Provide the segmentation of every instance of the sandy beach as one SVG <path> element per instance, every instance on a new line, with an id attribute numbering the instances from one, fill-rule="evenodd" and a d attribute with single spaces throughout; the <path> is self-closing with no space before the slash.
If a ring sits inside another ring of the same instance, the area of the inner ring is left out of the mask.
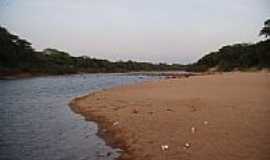
<path id="1" fill-rule="evenodd" d="M 94 93 L 74 99 L 71 103 L 71 107 L 74 111 L 83 115 L 87 120 L 96 121 L 99 125 L 99 135 L 103 137 L 108 144 L 123 149 L 122 156 L 118 159 L 129 160 L 242 160 L 270 160 L 270 73 L 264 72 L 244 73 L 234 72 L 210 75 L 198 76 L 192 76 L 187 78 L 171 79 L 144 82 L 139 84 L 118 87 Z"/>

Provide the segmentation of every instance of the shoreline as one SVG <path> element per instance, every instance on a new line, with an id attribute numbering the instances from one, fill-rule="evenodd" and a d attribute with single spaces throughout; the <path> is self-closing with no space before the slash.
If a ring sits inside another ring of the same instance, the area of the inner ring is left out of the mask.
<path id="1" fill-rule="evenodd" d="M 149 83 L 157 81 L 161 81 L 164 79 L 158 79 L 154 80 L 148 80 L 133 84 L 129 84 L 122 86 L 116 86 L 108 89 L 104 89 L 99 91 L 97 91 L 76 97 L 71 100 L 68 105 L 73 112 L 82 116 L 83 116 L 86 121 L 90 121 L 96 123 L 98 128 L 96 135 L 98 136 L 104 140 L 105 144 L 113 148 L 114 149 L 120 149 L 120 156 L 115 160 L 134 160 L 135 158 L 130 147 L 127 143 L 125 139 L 124 131 L 117 127 L 114 127 L 114 122 L 111 121 L 104 116 L 97 116 L 94 111 L 86 111 L 79 106 L 77 105 L 78 101 L 82 101 L 87 98 L 95 95 L 96 94 L 115 89 L 120 89 L 118 88 L 124 87 L 138 85 L 145 83 Z M 176 78 L 187 78 L 186 75 L 180 75 L 180 76 Z M 164 77 L 167 79 L 173 79 L 176 77 Z"/>
<path id="2" fill-rule="evenodd" d="M 0 72 L 0 80 L 12 80 L 17 79 L 32 78 L 37 77 L 56 76 L 75 75 L 88 74 L 124 74 L 132 76 L 161 76 L 171 78 L 179 78 L 192 76 L 199 75 L 199 73 L 190 72 L 182 71 L 139 71 L 137 72 L 131 71 L 127 72 L 86 72 L 68 73 L 57 74 L 43 73 L 38 73 L 26 72 L 22 72 L 11 74 L 4 74 Z"/>
<path id="3" fill-rule="evenodd" d="M 214 142 L 210 135 L 217 139 L 224 138 L 233 139 L 239 142 L 239 136 L 248 135 L 249 139 L 251 133 L 244 131 L 251 128 L 243 128 L 240 124 L 246 121 L 250 121 L 252 130 L 261 131 L 262 127 L 268 127 L 268 124 L 257 124 L 259 120 L 270 120 L 269 118 L 257 116 L 257 111 L 260 116 L 263 109 L 267 114 L 269 110 L 265 108 L 265 104 L 270 104 L 264 94 L 270 95 L 263 87 L 267 87 L 269 78 L 269 73 L 238 73 L 226 73 L 210 75 L 201 75 L 188 78 L 165 79 L 156 81 L 150 81 L 124 86 L 117 86 L 104 91 L 99 91 L 78 97 L 74 98 L 69 105 L 73 112 L 80 114 L 88 121 L 95 121 L 98 125 L 98 136 L 104 139 L 107 145 L 123 150 L 117 160 L 151 159 L 199 159 L 208 159 L 220 152 L 208 150 L 213 149 L 203 138 Z M 265 134 L 260 133 L 257 137 L 240 143 L 247 144 L 252 147 L 245 150 L 245 152 L 253 150 L 255 146 L 261 148 L 257 151 L 254 151 L 256 156 L 261 153 L 261 157 L 255 157 L 258 159 L 265 159 L 270 157 L 263 149 L 270 149 L 269 142 L 265 138 L 266 143 L 264 147 L 260 147 L 256 142 L 253 147 L 251 142 L 262 141 L 270 132 L 269 128 Z M 220 141 L 222 145 L 216 144 L 227 152 L 227 159 L 237 159 L 246 156 L 242 147 L 237 145 L 234 141 L 230 142 L 231 146 L 226 142 Z M 238 96 L 234 99 L 227 93 L 228 91 L 222 84 L 226 87 L 236 87 L 237 91 L 242 94 L 241 89 L 245 91 L 251 89 L 263 95 L 259 102 L 251 101 L 258 96 L 255 94 L 245 95 L 251 99 L 249 104 L 246 103 L 245 97 Z M 203 90 L 199 90 L 195 87 L 201 87 L 204 89 L 210 87 L 211 91 L 213 86 L 209 82 L 217 83 L 213 91 L 228 97 L 221 98 L 210 92 L 210 97 L 204 96 Z M 246 113 L 242 106 L 254 104 L 259 106 L 259 110 L 252 108 L 247 108 L 255 112 L 246 112 L 251 115 L 241 115 Z M 169 133 L 173 132 L 176 128 L 179 137 L 185 137 L 174 139 L 174 134 L 170 139 L 170 135 L 163 132 L 162 127 L 166 127 Z M 189 128 L 198 131 L 199 138 L 190 133 Z M 210 124 L 216 122 L 216 126 L 204 126 L 203 124 L 209 121 Z M 175 89 L 186 89 L 187 95 L 183 94 Z M 188 97 L 198 93 L 195 92 L 202 92 L 201 97 Z M 226 117 L 230 121 L 234 122 L 235 126 L 226 124 Z M 251 83 L 258 85 L 252 88 L 246 88 Z M 175 92 L 179 94 L 181 100 L 178 102 Z M 163 144 L 168 146 L 169 150 L 161 148 Z M 224 116 L 222 112 L 227 112 L 233 115 Z M 184 128 L 175 126 L 177 123 L 182 124 Z M 230 136 L 228 129 L 235 129 Z M 242 83 L 234 84 L 236 80 L 244 81 Z M 211 105 L 218 105 L 224 108 L 215 108 Z M 156 113 L 159 119 L 152 119 Z M 157 92 L 146 93 L 149 89 Z M 252 121 L 249 116 L 257 117 Z M 171 95 L 162 94 L 161 91 L 166 92 Z M 157 123 L 152 129 L 153 122 Z M 219 126 L 225 125 L 224 130 Z M 176 114 L 168 117 L 168 114 Z M 208 149 L 204 150 L 206 144 Z M 230 147 L 234 149 L 239 151 L 233 151 Z M 196 86 L 189 86 L 189 83 Z M 154 105 L 161 105 L 155 108 Z M 198 84 L 202 81 L 202 86 Z M 213 117 L 216 113 L 218 117 Z M 148 97 L 143 100 L 142 97 Z M 262 82 L 264 86 L 260 86 Z M 181 119 L 181 116 L 186 118 Z M 163 107 L 167 105 L 170 107 Z M 216 135 L 211 134 L 216 133 Z"/>
<path id="4" fill-rule="evenodd" d="M 76 105 L 77 101 L 83 100 L 83 99 L 93 95 L 97 92 L 95 92 L 75 98 L 71 100 L 71 102 L 69 104 L 70 108 L 74 113 L 82 115 L 86 121 L 96 122 L 98 128 L 97 132 L 97 136 L 98 136 L 103 139 L 106 144 L 106 145 L 110 146 L 115 149 L 120 149 L 121 151 L 120 156 L 116 159 L 119 160 L 130 160 L 135 159 L 130 156 L 131 154 L 132 156 L 132 152 L 129 150 L 129 146 L 126 143 L 123 137 L 117 136 L 117 134 L 122 133 L 121 129 L 117 128 L 113 128 L 110 126 L 113 126 L 113 122 L 104 117 L 101 117 L 94 114 L 94 112 L 86 112 L 81 109 Z M 126 154 L 129 155 L 129 158 L 123 158 L 126 156 L 122 154 Z M 99 92 L 101 91 L 96 91 Z"/>

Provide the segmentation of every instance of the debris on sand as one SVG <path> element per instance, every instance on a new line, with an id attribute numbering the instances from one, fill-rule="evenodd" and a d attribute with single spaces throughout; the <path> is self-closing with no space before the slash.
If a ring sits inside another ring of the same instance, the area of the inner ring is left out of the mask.
<path id="1" fill-rule="evenodd" d="M 204 125 L 208 125 L 208 121 L 204 121 L 204 123 L 203 121 Z"/>
<path id="2" fill-rule="evenodd" d="M 133 112 L 134 114 L 138 114 L 138 110 L 136 109 L 134 109 Z"/>
<path id="3" fill-rule="evenodd" d="M 169 148 L 168 145 L 161 145 L 161 149 L 164 151 L 168 149 Z"/>
<path id="4" fill-rule="evenodd" d="M 165 110 L 171 112 L 173 111 L 173 110 L 169 108 L 167 109 Z"/>
<path id="5" fill-rule="evenodd" d="M 185 150 L 186 149 L 191 147 L 190 143 L 187 143 L 187 141 L 184 145 Z"/>
<path id="6" fill-rule="evenodd" d="M 112 126 L 115 126 L 119 124 L 119 122 L 117 121 L 115 122 L 114 122 Z"/>
<path id="7" fill-rule="evenodd" d="M 147 113 L 151 115 L 155 112 L 150 111 L 150 112 Z"/>
<path id="8" fill-rule="evenodd" d="M 193 112 L 197 111 L 197 108 L 196 107 L 192 105 L 191 108 L 191 112 Z"/>
<path id="9" fill-rule="evenodd" d="M 191 127 L 191 133 L 194 134 L 196 130 L 195 127 Z"/>

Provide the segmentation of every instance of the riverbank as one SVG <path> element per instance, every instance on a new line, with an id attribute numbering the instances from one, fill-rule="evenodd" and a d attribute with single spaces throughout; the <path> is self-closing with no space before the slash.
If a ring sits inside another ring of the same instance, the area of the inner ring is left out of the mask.
<path id="1" fill-rule="evenodd" d="M 161 80 L 126 86 L 113 88 L 109 90 L 101 91 L 74 99 L 70 104 L 73 111 L 82 114 L 87 120 L 96 121 L 99 125 L 99 135 L 103 137 L 107 143 L 115 147 L 118 147 L 125 151 L 119 159 L 154 160 L 162 160 L 166 159 L 171 160 L 185 159 L 190 160 L 213 160 L 217 159 L 236 160 L 242 159 L 251 160 L 257 159 L 264 160 L 270 159 L 270 123 L 270 76 L 269 72 L 263 72 L 245 73 L 235 72 L 233 73 L 227 73 L 199 76 L 193 76 L 186 78 Z"/>
<path id="2" fill-rule="evenodd" d="M 54 76 L 58 76 L 63 75 L 61 76 L 68 75 L 87 74 L 120 74 L 134 76 L 153 76 L 171 78 L 179 78 L 193 76 L 197 75 L 201 75 L 201 73 L 197 73 L 181 71 L 150 71 L 126 72 L 109 72 L 105 73 L 101 72 L 81 72 L 63 73 L 57 73 L 52 74 L 48 73 L 39 73 L 25 72 L 19 71 L 7 73 L 3 72 L 0 71 L 0 80 L 7 80 L 18 79 L 35 77 Z"/>

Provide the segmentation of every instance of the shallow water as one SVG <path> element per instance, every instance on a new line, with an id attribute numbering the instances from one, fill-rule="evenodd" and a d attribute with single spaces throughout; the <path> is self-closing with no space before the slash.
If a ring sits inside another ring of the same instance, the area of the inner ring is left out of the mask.
<path id="1" fill-rule="evenodd" d="M 104 89 L 119 85 L 138 82 L 149 79 L 153 79 L 153 77 L 139 76 L 131 76 L 120 74 L 85 74 L 81 75 L 61 76 L 54 76 L 33 78 L 16 80 L 0 80 L 0 160 L 97 160 L 109 160 L 113 159 L 119 155 L 117 149 L 113 149 L 105 144 L 103 140 L 96 136 L 97 126 L 95 123 L 85 121 L 82 116 L 72 112 L 68 106 L 69 101 L 74 97 L 98 90 Z"/>

